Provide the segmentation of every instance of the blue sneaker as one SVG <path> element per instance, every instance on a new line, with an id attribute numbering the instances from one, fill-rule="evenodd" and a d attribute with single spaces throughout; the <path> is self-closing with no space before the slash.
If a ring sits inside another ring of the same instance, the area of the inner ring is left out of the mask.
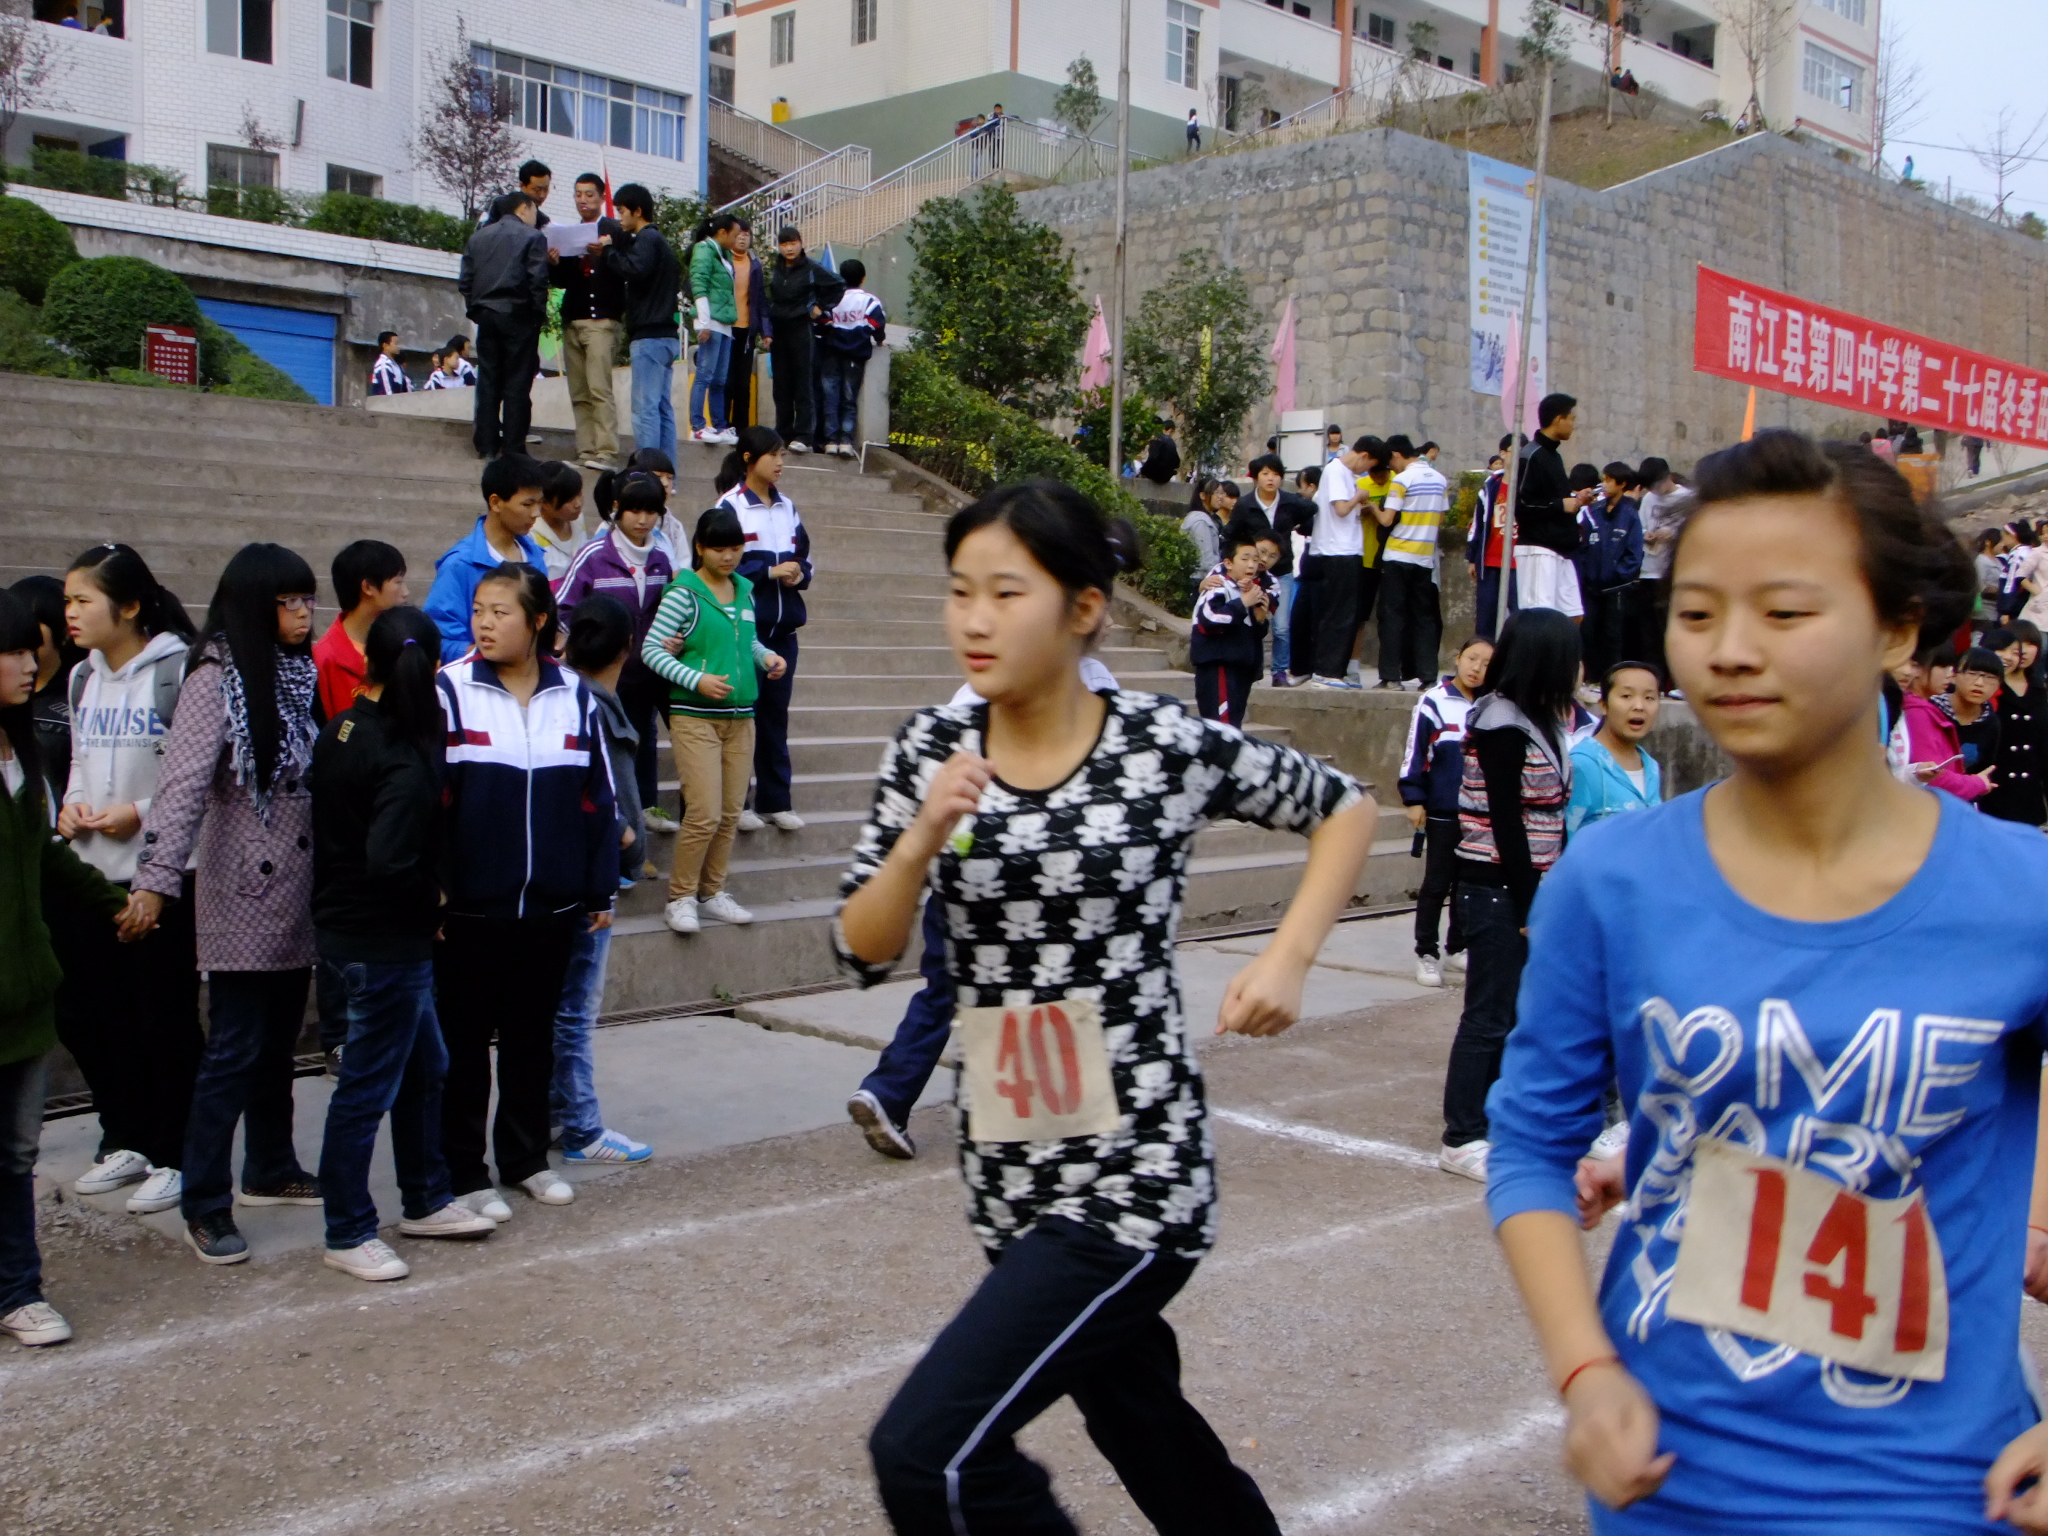
<path id="1" fill-rule="evenodd" d="M 640 1143 L 615 1130 L 604 1129 L 596 1139 L 580 1149 L 563 1149 L 564 1162 L 572 1164 L 615 1163 L 640 1163 L 652 1156 L 652 1145 Z"/>

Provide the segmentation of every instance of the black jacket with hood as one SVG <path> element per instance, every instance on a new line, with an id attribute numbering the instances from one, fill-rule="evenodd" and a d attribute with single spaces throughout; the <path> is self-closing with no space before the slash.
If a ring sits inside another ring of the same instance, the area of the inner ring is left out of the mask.
<path id="1" fill-rule="evenodd" d="M 813 306 L 826 315 L 837 305 L 844 292 L 844 281 L 816 263 L 806 251 L 792 264 L 785 261 L 779 253 L 765 263 L 767 270 L 767 314 L 777 326 L 810 321 Z"/>
<path id="2" fill-rule="evenodd" d="M 658 227 L 649 223 L 630 236 L 620 232 L 605 253 L 605 270 L 622 279 L 626 290 L 622 317 L 630 341 L 679 337 L 677 314 L 682 275 L 675 253 Z"/>

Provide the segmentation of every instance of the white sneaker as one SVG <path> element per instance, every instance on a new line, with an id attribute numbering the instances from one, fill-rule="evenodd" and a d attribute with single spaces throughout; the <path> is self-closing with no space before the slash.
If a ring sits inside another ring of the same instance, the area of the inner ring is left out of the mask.
<path id="1" fill-rule="evenodd" d="M 1487 1183 L 1487 1172 L 1490 1143 L 1482 1139 L 1456 1147 L 1444 1145 L 1439 1149 L 1438 1166 L 1442 1170 L 1483 1184 Z"/>
<path id="2" fill-rule="evenodd" d="M 788 445 L 788 451 L 798 454 L 807 454 L 810 450 L 809 446 L 801 440 L 793 440 Z"/>
<path id="3" fill-rule="evenodd" d="M 514 1213 L 495 1188 L 487 1188 L 456 1197 L 451 1203 L 499 1224 L 509 1221 Z"/>
<path id="4" fill-rule="evenodd" d="M 1466 973 L 1468 969 L 1468 958 L 1466 952 L 1460 951 L 1451 953 L 1444 957 L 1443 964 L 1444 969 L 1448 972 Z"/>
<path id="5" fill-rule="evenodd" d="M 126 1211 L 136 1214 L 150 1214 L 170 1209 L 180 1203 L 182 1192 L 182 1178 L 180 1170 L 173 1168 L 156 1168 L 126 1202 Z"/>
<path id="6" fill-rule="evenodd" d="M 703 917 L 734 925 L 746 925 L 754 921 L 754 915 L 742 906 L 727 892 L 720 893 L 699 903 L 699 909 Z"/>
<path id="7" fill-rule="evenodd" d="M 109 1193 L 130 1183 L 146 1180 L 152 1171 L 151 1162 L 139 1153 L 127 1150 L 117 1150 L 100 1159 L 74 1182 L 74 1191 L 81 1195 L 95 1195 Z"/>
<path id="8" fill-rule="evenodd" d="M 643 811 L 643 822 L 648 831 L 673 835 L 680 831 L 680 822 L 662 809 L 648 809 Z"/>
<path id="9" fill-rule="evenodd" d="M 323 1263 L 361 1280 L 375 1282 L 403 1279 L 410 1274 L 410 1266 L 380 1239 L 371 1238 L 359 1246 L 342 1250 L 326 1249 L 323 1256 Z"/>
<path id="10" fill-rule="evenodd" d="M 0 1317 L 0 1331 L 9 1334 L 21 1345 L 31 1347 L 54 1344 L 69 1341 L 74 1335 L 66 1319 L 48 1302 L 38 1301 L 25 1304 Z"/>
<path id="11" fill-rule="evenodd" d="M 717 431 L 715 435 L 715 441 L 725 445 L 735 445 L 739 439 L 736 430 L 728 428 Z"/>
<path id="12" fill-rule="evenodd" d="M 1597 1160 L 1604 1160 L 1625 1154 L 1629 1145 L 1630 1133 L 1630 1122 L 1625 1119 L 1609 1126 L 1593 1141 L 1587 1156 Z"/>
<path id="13" fill-rule="evenodd" d="M 571 1203 L 575 1196 L 573 1187 L 552 1170 L 545 1170 L 522 1181 L 519 1187 L 532 1198 L 541 1203 L 553 1205 L 565 1205 Z"/>
<path id="14" fill-rule="evenodd" d="M 448 1204 L 422 1218 L 405 1218 L 399 1224 L 399 1230 L 404 1236 L 422 1238 L 466 1238 L 487 1236 L 496 1230 L 497 1221 L 453 1200 Z"/>
<path id="15" fill-rule="evenodd" d="M 695 934 L 701 931 L 698 900 L 694 897 L 682 897 L 672 900 L 663 910 L 663 921 L 671 931 L 680 934 Z"/>
<path id="16" fill-rule="evenodd" d="M 765 824 L 764 819 L 750 808 L 743 808 L 737 823 L 737 832 L 750 833 L 760 830 Z"/>
<path id="17" fill-rule="evenodd" d="M 706 443 L 719 443 L 723 441 L 722 435 L 715 430 L 707 427 L 693 432 L 691 437 L 695 440 Z"/>
<path id="18" fill-rule="evenodd" d="M 807 823 L 794 811 L 782 811 L 769 815 L 766 819 L 778 829 L 787 832 L 795 832 L 803 829 Z"/>
<path id="19" fill-rule="evenodd" d="M 1439 957 L 1432 955 L 1419 955 L 1416 962 L 1415 979 L 1417 984 L 1429 988 L 1441 988 L 1444 984 L 1442 969 Z"/>

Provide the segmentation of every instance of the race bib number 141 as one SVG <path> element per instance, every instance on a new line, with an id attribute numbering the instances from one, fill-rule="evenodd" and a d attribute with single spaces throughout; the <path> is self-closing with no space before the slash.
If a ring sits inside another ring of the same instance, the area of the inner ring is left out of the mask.
<path id="1" fill-rule="evenodd" d="M 1948 1331 L 1948 1297 L 1942 1253 L 1922 1193 L 1893 1201 L 1867 1198 L 1822 1175 L 1711 1138 L 1696 1145 L 1694 1172 L 1667 1313 L 1676 1319 L 1779 1343 L 1848 1367 L 1882 1376 L 1938 1381 L 1943 1378 Z"/>
<path id="2" fill-rule="evenodd" d="M 1120 1119 L 1097 1002 L 1090 999 L 1066 999 L 1040 1004 L 959 1010 L 957 1021 L 969 1111 L 969 1136 L 976 1141 L 1005 1142 L 1041 1141 L 1105 1134 L 1116 1129 Z"/>

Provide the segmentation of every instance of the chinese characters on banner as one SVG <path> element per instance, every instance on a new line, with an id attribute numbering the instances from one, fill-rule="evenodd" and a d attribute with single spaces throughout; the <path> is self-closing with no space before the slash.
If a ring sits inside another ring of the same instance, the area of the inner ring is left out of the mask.
<path id="1" fill-rule="evenodd" d="M 1878 417 L 2021 444 L 2048 445 L 2048 369 L 2031 369 L 1736 279 L 1702 265 L 1698 269 L 1694 369 Z"/>
<path id="2" fill-rule="evenodd" d="M 192 327 L 150 324 L 145 327 L 143 350 L 144 371 L 182 384 L 195 385 L 199 382 L 199 350 L 196 329 Z"/>
<path id="3" fill-rule="evenodd" d="M 1512 391 L 1505 379 L 1510 318 L 1519 316 L 1526 291 L 1533 212 L 1533 174 L 1526 169 L 1472 153 L 1468 155 L 1469 231 L 1470 388 L 1481 394 L 1501 395 Z M 1543 270 L 1539 267 L 1534 327 L 1523 320 L 1520 329 L 1535 336 L 1531 350 L 1531 392 L 1537 399 L 1547 392 L 1547 304 Z"/>

